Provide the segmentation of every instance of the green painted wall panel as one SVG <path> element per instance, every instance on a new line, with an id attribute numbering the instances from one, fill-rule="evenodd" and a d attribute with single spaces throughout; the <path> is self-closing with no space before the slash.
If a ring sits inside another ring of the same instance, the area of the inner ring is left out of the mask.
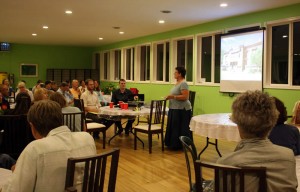
<path id="1" fill-rule="evenodd" d="M 19 80 L 25 80 L 27 83 L 27 87 L 31 87 L 35 84 L 38 79 L 46 80 L 46 69 L 51 68 L 58 68 L 62 69 L 64 68 L 68 69 L 70 68 L 79 69 L 86 68 L 88 69 L 92 67 L 92 54 L 93 48 L 85 47 L 61 46 L 35 45 L 12 44 L 12 48 L 10 52 L 4 52 L 0 53 L 0 72 L 6 72 L 11 73 L 15 75 L 15 86 Z M 38 77 L 20 77 L 19 67 L 21 63 L 30 64 L 38 64 Z"/>

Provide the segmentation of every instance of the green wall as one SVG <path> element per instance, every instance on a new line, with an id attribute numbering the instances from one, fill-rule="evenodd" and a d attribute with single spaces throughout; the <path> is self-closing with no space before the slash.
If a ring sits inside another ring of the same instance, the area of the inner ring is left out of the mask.
<path id="1" fill-rule="evenodd" d="M 265 27 L 265 22 L 293 17 L 300 16 L 300 4 L 288 6 L 259 12 L 232 17 L 193 26 L 163 33 L 137 38 L 95 48 L 95 51 L 109 50 L 129 46 L 156 41 L 169 39 L 182 36 L 192 35 L 196 35 L 200 33 L 209 32 L 220 30 L 224 30 L 227 28 L 242 26 L 258 23 Z M 196 96 L 194 114 L 212 113 L 221 112 L 230 112 L 232 102 L 235 97 L 230 97 L 228 94 L 219 92 L 219 86 L 190 85 L 190 89 L 196 91 Z M 134 87 L 139 89 L 141 93 L 145 93 L 146 97 L 145 97 L 148 102 L 152 99 L 159 99 L 163 96 L 167 95 L 173 85 L 167 84 L 154 84 L 132 83 L 127 82 L 127 88 Z M 264 91 L 269 93 L 271 96 L 275 96 L 282 100 L 285 104 L 290 115 L 295 102 L 300 99 L 300 90 L 276 89 L 264 89 Z M 106 85 L 106 82 L 102 82 L 102 87 Z"/>
<path id="2" fill-rule="evenodd" d="M 70 69 L 68 68 L 81 69 L 85 68 L 87 69 L 92 68 L 93 48 L 89 47 L 60 46 L 40 45 L 32 45 L 16 44 L 12 44 L 12 48 L 10 52 L 0 52 L 0 72 L 5 72 L 14 74 L 15 78 L 15 87 L 17 82 L 24 79 L 27 83 L 27 87 L 31 87 L 36 84 L 38 79 L 46 80 L 46 69 L 51 68 Z M 20 77 L 20 63 L 31 64 L 38 64 L 38 77 Z"/>

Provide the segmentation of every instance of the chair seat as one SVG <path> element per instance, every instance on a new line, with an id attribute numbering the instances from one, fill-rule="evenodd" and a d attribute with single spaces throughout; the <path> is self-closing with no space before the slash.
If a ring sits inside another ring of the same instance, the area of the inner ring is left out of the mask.
<path id="1" fill-rule="evenodd" d="M 143 125 L 138 125 L 132 128 L 137 129 L 144 130 L 148 130 L 149 125 L 147 124 L 141 124 Z M 160 130 L 161 129 L 161 125 L 156 125 L 152 124 L 151 126 L 151 130 Z"/>
<path id="2" fill-rule="evenodd" d="M 103 128 L 107 127 L 105 125 L 98 123 L 93 122 L 91 123 L 87 123 L 87 130 L 92 129 L 96 129 Z"/>

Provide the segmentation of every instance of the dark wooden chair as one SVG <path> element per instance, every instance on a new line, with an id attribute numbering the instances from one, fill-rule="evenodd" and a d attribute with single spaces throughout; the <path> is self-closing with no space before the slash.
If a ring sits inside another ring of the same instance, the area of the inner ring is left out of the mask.
<path id="1" fill-rule="evenodd" d="M 164 151 L 164 141 L 163 132 L 165 116 L 166 108 L 166 100 L 152 100 L 151 102 L 150 115 L 147 124 L 139 124 L 133 127 L 134 133 L 134 148 L 136 151 L 137 147 L 137 138 L 138 140 L 137 133 L 139 132 L 148 134 L 149 152 L 150 153 L 152 153 L 152 135 L 155 134 L 160 134 L 161 136 L 162 151 Z"/>
<path id="2" fill-rule="evenodd" d="M 192 169 L 191 165 L 194 166 L 194 162 L 200 158 L 201 157 L 197 156 L 197 150 L 193 142 L 189 137 L 185 136 L 180 136 L 179 139 L 181 142 L 182 143 L 185 154 L 186 164 L 188 173 L 190 190 L 188 191 L 192 192 L 196 192 L 196 182 L 194 178 L 193 179 L 192 176 Z M 203 180 L 202 183 L 203 188 L 204 188 L 210 184 L 211 182 L 212 181 Z M 194 179 L 194 182 L 193 180 Z"/>
<path id="3" fill-rule="evenodd" d="M 255 189 L 251 189 L 247 188 L 245 181 L 245 176 L 257 177 L 258 192 L 267 192 L 266 175 L 266 167 L 237 167 L 207 162 L 203 162 L 197 159 L 194 164 L 195 170 L 196 186 L 197 192 L 203 192 L 202 181 L 202 167 L 213 169 L 214 171 L 214 192 L 238 192 L 251 191 L 255 191 Z"/>
<path id="4" fill-rule="evenodd" d="M 80 111 L 82 112 L 67 113 L 63 113 L 63 124 L 68 126 L 72 132 L 79 131 L 84 131 L 84 112 Z"/>
<path id="5" fill-rule="evenodd" d="M 101 132 L 103 136 L 103 149 L 105 149 L 106 141 L 106 132 L 108 128 L 103 124 L 95 122 L 94 123 L 92 119 L 87 119 L 85 115 L 84 104 L 83 99 L 74 99 L 74 106 L 79 108 L 83 113 L 83 117 L 85 124 L 85 131 L 90 132 L 88 133 L 97 132 Z"/>
<path id="6" fill-rule="evenodd" d="M 17 159 L 23 150 L 30 142 L 34 140 L 34 138 L 31 132 L 31 129 L 28 122 L 27 121 L 27 116 L 25 115 L 0 115 L 0 130 L 4 130 L 3 134 L 2 143 L 0 147 L 0 153 L 5 153 L 9 155 L 15 159 Z"/>
<path id="7" fill-rule="evenodd" d="M 195 91 L 189 91 L 189 101 L 191 102 L 192 110 L 192 114 L 193 116 L 194 109 L 194 105 L 196 93 Z"/>
<path id="8" fill-rule="evenodd" d="M 192 177 L 191 164 L 193 165 L 193 162 L 197 160 L 197 151 L 195 146 L 193 142 L 189 137 L 185 136 L 180 136 L 179 139 L 181 142 L 182 143 L 185 154 L 186 163 L 188 174 L 189 180 L 190 192 L 194 192 L 196 191 L 195 182 L 192 181 Z"/>
<path id="9" fill-rule="evenodd" d="M 74 177 L 76 168 L 79 169 L 81 168 L 84 169 L 84 172 L 82 184 L 82 192 L 101 192 L 104 190 L 104 186 L 106 186 L 108 192 L 114 192 L 115 190 L 117 174 L 120 149 L 115 149 L 99 154 L 93 156 L 76 158 L 69 158 L 67 164 L 67 169 L 65 185 L 65 190 L 74 192 L 78 190 L 75 188 Z M 104 179 L 108 175 L 108 181 Z M 111 164 L 108 166 L 108 162 Z M 108 171 L 105 170 L 108 168 Z"/>

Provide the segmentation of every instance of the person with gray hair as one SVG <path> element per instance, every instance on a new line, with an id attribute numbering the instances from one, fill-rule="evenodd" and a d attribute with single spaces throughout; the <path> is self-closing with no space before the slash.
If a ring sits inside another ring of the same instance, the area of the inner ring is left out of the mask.
<path id="1" fill-rule="evenodd" d="M 24 82 L 20 81 L 17 86 L 18 89 L 15 95 L 15 99 L 19 93 L 24 92 L 22 93 L 27 93 L 29 95 L 32 102 L 34 101 L 34 99 L 32 91 L 31 91 L 26 88 L 26 84 Z"/>
<path id="2" fill-rule="evenodd" d="M 92 155 L 96 155 L 96 147 L 92 136 L 86 132 L 71 132 L 67 126 L 63 125 L 62 118 L 63 118 L 61 108 L 57 102 L 49 100 L 42 100 L 33 104 L 28 112 L 27 119 L 31 127 L 32 134 L 36 140 L 27 145 L 21 154 L 17 161 L 13 174 L 3 186 L 2 188 L 2 192 L 11 191 L 16 191 L 20 192 L 25 191 L 41 191 L 45 192 L 64 191 L 67 162 L 68 158 L 73 157 L 79 157 Z M 74 183 L 81 183 L 77 179 Z M 78 179 L 82 178 L 79 174 L 77 178 Z"/>
<path id="3" fill-rule="evenodd" d="M 225 155 L 218 160 L 217 163 L 222 164 L 236 166 L 257 166 L 266 167 L 267 171 L 267 191 L 283 191 L 296 192 L 297 182 L 295 167 L 295 160 L 293 152 L 288 148 L 272 144 L 267 138 L 269 133 L 276 123 L 279 114 L 275 106 L 274 98 L 270 97 L 267 93 L 263 93 L 260 91 L 247 91 L 236 98 L 232 105 L 232 111 L 231 120 L 236 123 L 242 140 L 240 141 L 235 149 L 232 153 Z M 245 183 L 246 188 L 245 191 L 258 191 L 258 179 L 252 176 L 246 176 Z"/>

